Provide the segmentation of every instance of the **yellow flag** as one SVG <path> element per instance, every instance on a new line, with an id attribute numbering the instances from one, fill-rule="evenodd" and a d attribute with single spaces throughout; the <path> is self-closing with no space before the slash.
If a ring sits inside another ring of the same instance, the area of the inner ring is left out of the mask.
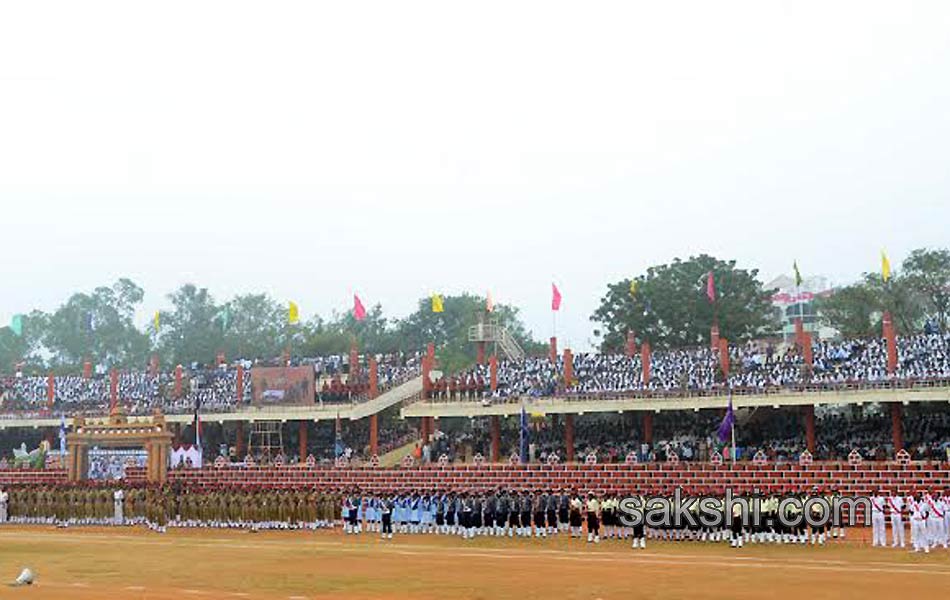
<path id="1" fill-rule="evenodd" d="M 153 322 L 155 331 L 158 332 L 160 328 L 160 312 L 156 311 L 153 318 Z"/>
<path id="2" fill-rule="evenodd" d="M 433 313 L 441 313 L 444 311 L 442 295 L 438 294 L 433 294 L 431 298 L 431 305 Z"/>
<path id="3" fill-rule="evenodd" d="M 299 319 L 299 308 L 297 304 L 291 301 L 288 307 L 288 324 L 294 324 L 298 323 Z"/>
<path id="4" fill-rule="evenodd" d="M 629 287 L 631 297 L 636 295 L 637 284 L 637 282 L 635 279 L 631 279 Z"/>
<path id="5" fill-rule="evenodd" d="M 886 283 L 890 278 L 891 270 L 889 261 L 886 254 L 883 249 L 881 252 L 881 264 L 882 280 Z"/>

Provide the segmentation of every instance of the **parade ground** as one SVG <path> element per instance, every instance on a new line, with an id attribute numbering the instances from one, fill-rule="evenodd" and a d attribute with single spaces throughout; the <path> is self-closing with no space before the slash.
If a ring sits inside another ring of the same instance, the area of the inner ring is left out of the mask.
<path id="1" fill-rule="evenodd" d="M 338 531 L 267 533 L 174 529 L 163 535 L 139 529 L 62 529 L 10 526 L 0 529 L 0 575 L 4 583 L 12 581 L 24 566 L 34 570 L 37 582 L 31 587 L 0 587 L 0 598 L 149 600 L 193 598 L 225 599 L 252 598 L 291 600 L 332 598 L 531 599 L 727 598 L 865 598 L 936 597 L 950 587 L 950 551 L 940 549 L 926 556 L 903 550 L 870 548 L 866 531 L 850 530 L 848 539 L 820 547 L 749 545 L 738 551 L 721 544 L 651 542 L 646 550 L 630 550 L 624 542 L 606 541 L 598 545 L 564 538 L 541 540 L 481 538 L 467 542 L 455 537 L 406 536 L 385 542 L 370 534 L 347 538 Z"/>

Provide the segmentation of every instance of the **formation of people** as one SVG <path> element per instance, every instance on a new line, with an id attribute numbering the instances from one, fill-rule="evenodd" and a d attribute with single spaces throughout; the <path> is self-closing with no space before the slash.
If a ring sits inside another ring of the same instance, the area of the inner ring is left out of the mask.
<path id="1" fill-rule="evenodd" d="M 260 530 L 311 530 L 339 527 L 346 536 L 377 535 L 386 540 L 403 535 L 455 536 L 463 540 L 487 537 L 516 539 L 565 537 L 595 544 L 606 542 L 627 544 L 636 549 L 645 548 L 650 540 L 720 544 L 741 548 L 749 544 L 791 544 L 821 546 L 846 537 L 845 528 L 835 524 L 809 525 L 802 512 L 809 509 L 813 518 L 820 521 L 837 496 L 829 490 L 768 489 L 760 495 L 756 489 L 742 489 L 736 498 L 758 498 L 761 520 L 744 521 L 740 504 L 734 502 L 730 515 L 724 490 L 709 488 L 687 490 L 695 497 L 702 498 L 722 518 L 709 525 L 702 523 L 698 501 L 687 508 L 694 520 L 653 522 L 648 518 L 631 521 L 630 502 L 647 511 L 662 497 L 673 500 L 668 490 L 650 489 L 634 494 L 617 490 L 583 492 L 575 488 L 543 489 L 394 490 L 374 493 L 354 488 L 295 488 L 241 487 L 206 490 L 167 486 L 18 486 L 0 491 L 0 523 L 42 524 L 69 527 L 89 525 L 142 526 L 163 533 L 168 527 Z M 947 547 L 950 528 L 950 494 L 920 492 L 914 496 L 889 495 L 883 490 L 870 499 L 874 546 L 886 546 L 885 521 L 890 523 L 893 547 L 905 548 L 905 524 L 909 524 L 912 549 L 927 552 L 938 546 Z M 782 500 L 794 496 L 801 502 L 783 506 Z M 828 502 L 809 506 L 811 499 L 821 499 Z"/>
<path id="2" fill-rule="evenodd" d="M 918 490 L 912 495 L 891 494 L 885 488 L 877 492 L 871 499 L 872 544 L 876 547 L 887 547 L 887 529 L 891 532 L 891 548 L 906 548 L 905 524 L 909 522 L 910 530 L 910 545 L 914 552 L 929 553 L 931 549 L 939 547 L 947 549 L 950 542 L 950 490 L 932 492 L 925 490 Z"/>

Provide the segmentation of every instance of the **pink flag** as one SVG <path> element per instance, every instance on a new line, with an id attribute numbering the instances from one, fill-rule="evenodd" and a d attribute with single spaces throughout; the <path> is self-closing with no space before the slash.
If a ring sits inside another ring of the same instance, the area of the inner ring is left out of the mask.
<path id="1" fill-rule="evenodd" d="M 363 321 L 366 317 L 366 310 L 358 296 L 354 294 L 354 305 L 353 312 L 354 318 L 358 321 Z"/>
<path id="2" fill-rule="evenodd" d="M 716 299 L 716 293 L 714 279 L 714 275 L 711 270 L 708 274 L 706 295 L 711 303 L 714 303 Z"/>
<path id="3" fill-rule="evenodd" d="M 561 303 L 562 297 L 556 285 L 557 284 L 552 283 L 552 301 L 551 305 L 552 311 L 559 311 Z"/>

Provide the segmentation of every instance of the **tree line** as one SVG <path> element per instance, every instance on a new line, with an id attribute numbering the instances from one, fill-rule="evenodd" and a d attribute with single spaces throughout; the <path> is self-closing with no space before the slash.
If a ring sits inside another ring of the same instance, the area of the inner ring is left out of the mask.
<path id="1" fill-rule="evenodd" d="M 287 305 L 263 293 L 244 294 L 219 302 L 207 288 L 187 283 L 167 296 L 169 307 L 143 330 L 134 323 L 135 312 L 144 299 L 144 289 L 125 277 L 112 284 L 72 295 L 52 313 L 35 310 L 21 316 L 16 327 L 0 327 L 0 371 L 6 372 L 21 362 L 27 371 L 78 372 L 85 360 L 108 367 L 144 368 L 153 352 L 158 354 L 164 369 L 176 364 L 211 363 L 219 351 L 229 358 L 273 360 L 289 348 L 296 357 L 347 353 L 354 340 L 362 351 L 381 353 L 417 353 L 430 341 L 438 345 L 442 369 L 450 371 L 466 367 L 475 360 L 475 346 L 468 341 L 468 329 L 485 310 L 485 298 L 470 294 L 443 297 L 443 312 L 433 312 L 430 298 L 420 298 L 414 311 L 404 318 L 388 318 L 379 304 L 368 308 L 366 318 L 359 321 L 349 312 L 288 323 Z M 601 352 L 622 352 L 629 331 L 641 342 L 648 339 L 655 348 L 681 348 L 707 344 L 712 323 L 717 322 L 723 337 L 739 342 L 778 335 L 781 315 L 771 300 L 776 290 L 765 289 L 756 269 L 739 268 L 735 261 L 700 255 L 648 268 L 643 274 L 610 283 L 591 319 Z M 839 331 L 843 337 L 880 336 L 883 311 L 890 310 L 899 334 L 909 334 L 927 329 L 945 331 L 950 313 L 950 250 L 917 249 L 912 252 L 885 282 L 879 273 L 866 273 L 856 282 L 817 300 L 816 307 L 822 322 Z M 547 348 L 527 330 L 516 307 L 498 303 L 489 317 L 508 327 L 530 355 L 543 355 Z M 714 301 L 708 295 L 708 277 L 711 272 L 715 283 Z"/>

